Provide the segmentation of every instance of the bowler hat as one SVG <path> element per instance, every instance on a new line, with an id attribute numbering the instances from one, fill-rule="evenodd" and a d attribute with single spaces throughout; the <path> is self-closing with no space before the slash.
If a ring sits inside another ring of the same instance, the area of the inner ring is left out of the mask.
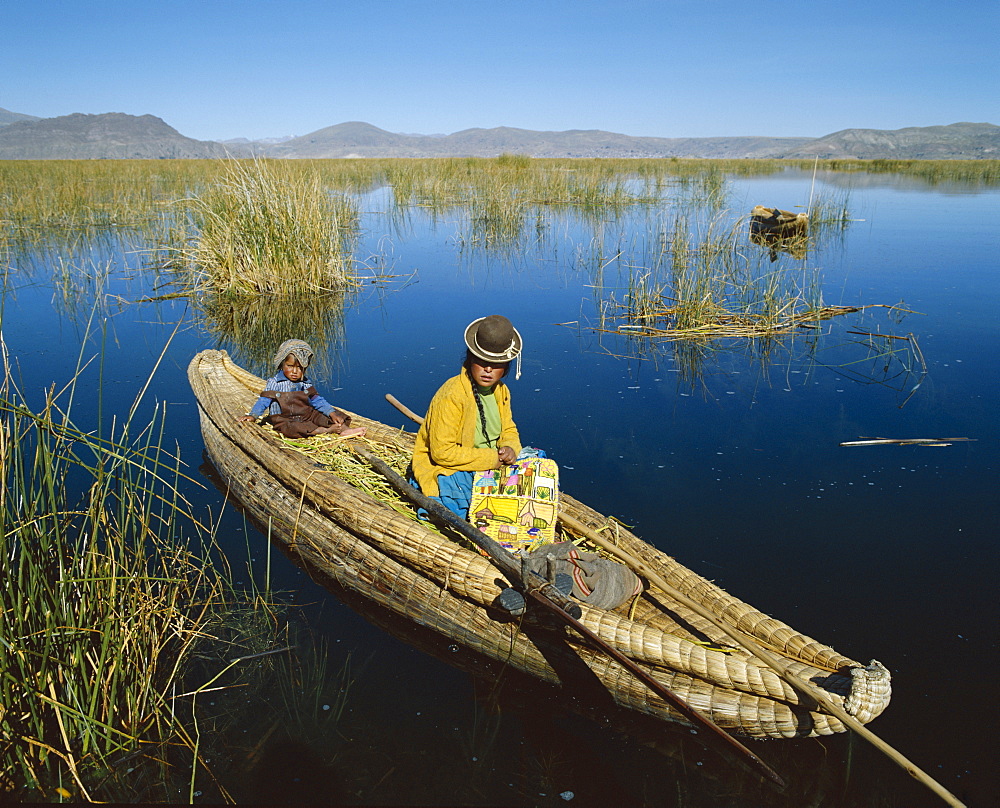
<path id="1" fill-rule="evenodd" d="M 465 342 L 470 352 L 479 359 L 494 362 L 509 362 L 520 354 L 522 347 L 522 337 L 509 320 L 504 315 L 492 315 L 472 321 L 465 330 Z"/>

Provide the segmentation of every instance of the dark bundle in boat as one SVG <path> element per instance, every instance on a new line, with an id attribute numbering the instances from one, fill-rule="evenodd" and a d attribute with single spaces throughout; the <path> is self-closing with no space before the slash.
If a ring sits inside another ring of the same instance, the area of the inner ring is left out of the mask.
<path id="1" fill-rule="evenodd" d="M 805 236 L 808 232 L 809 218 L 806 213 L 796 213 L 776 208 L 769 208 L 758 205 L 752 209 L 750 217 L 750 234 L 767 234 L 787 238 Z"/>
<path id="2" fill-rule="evenodd" d="M 263 380 L 235 365 L 223 351 L 203 351 L 192 360 L 187 373 L 199 404 L 202 432 L 208 455 L 233 494 L 259 523 L 269 526 L 271 536 L 320 580 L 329 579 L 455 642 L 541 679 L 556 683 L 583 666 L 619 705 L 666 720 L 685 721 L 667 703 L 611 659 L 595 650 L 560 626 L 527 615 L 528 624 L 498 618 L 493 603 L 507 583 L 487 558 L 452 536 L 415 519 L 407 504 L 376 498 L 290 445 L 270 429 L 239 421 L 263 387 Z M 561 493 L 564 538 L 575 538 L 564 526 L 578 524 L 583 531 L 598 531 L 654 573 L 677 597 L 650 583 L 639 598 L 610 611 L 582 604 L 581 622 L 716 724 L 740 735 L 775 738 L 828 734 L 844 731 L 846 725 L 733 641 L 717 624 L 722 620 L 777 657 L 789 675 L 816 685 L 834 704 L 864 724 L 882 713 L 890 698 L 890 673 L 876 660 L 864 666 L 750 607 L 626 530 L 618 523 Z M 413 435 L 352 413 L 352 423 L 368 428 L 364 441 L 370 447 L 405 456 L 412 451 Z"/>

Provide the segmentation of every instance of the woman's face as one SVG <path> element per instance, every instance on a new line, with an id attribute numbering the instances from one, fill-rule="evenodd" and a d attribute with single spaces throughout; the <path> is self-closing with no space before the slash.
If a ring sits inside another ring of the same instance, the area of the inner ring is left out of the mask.
<path id="1" fill-rule="evenodd" d="M 282 364 L 281 369 L 284 374 L 289 381 L 296 382 L 301 381 L 304 375 L 304 371 L 301 365 L 292 355 L 288 355 Z"/>
<path id="2" fill-rule="evenodd" d="M 470 374 L 474 382 L 481 387 L 491 387 L 502 379 L 510 363 L 492 363 L 488 361 L 477 358 L 473 358 L 470 363 Z"/>

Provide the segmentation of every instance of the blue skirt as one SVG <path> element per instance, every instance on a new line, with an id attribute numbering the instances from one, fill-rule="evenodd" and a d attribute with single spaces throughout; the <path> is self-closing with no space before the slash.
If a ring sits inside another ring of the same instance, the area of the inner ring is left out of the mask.
<path id="1" fill-rule="evenodd" d="M 448 475 L 438 475 L 439 496 L 428 496 L 428 498 L 439 502 L 461 518 L 467 520 L 471 500 L 474 471 L 458 471 Z M 418 509 L 418 517 L 427 521 L 428 515 L 425 509 Z M 419 489 L 417 482 L 411 477 L 409 482 Z"/>

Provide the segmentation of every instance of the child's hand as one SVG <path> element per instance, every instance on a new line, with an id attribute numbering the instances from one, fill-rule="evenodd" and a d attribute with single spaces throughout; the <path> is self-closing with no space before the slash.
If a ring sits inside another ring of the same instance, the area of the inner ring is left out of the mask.
<path id="1" fill-rule="evenodd" d="M 243 422 L 247 422 L 256 421 L 257 419 L 255 416 L 246 414 L 241 416 L 236 420 Z"/>
<path id="2" fill-rule="evenodd" d="M 511 465 L 516 459 L 516 453 L 512 447 L 508 446 L 504 446 L 498 448 L 498 456 L 499 460 L 502 465 Z"/>

